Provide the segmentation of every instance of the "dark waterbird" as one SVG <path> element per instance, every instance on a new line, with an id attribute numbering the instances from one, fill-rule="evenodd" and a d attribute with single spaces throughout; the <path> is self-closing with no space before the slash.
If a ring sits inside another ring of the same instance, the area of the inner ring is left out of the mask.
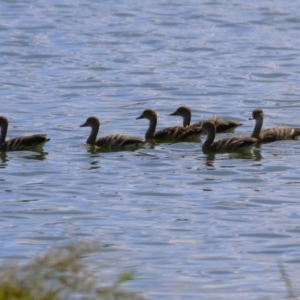
<path id="1" fill-rule="evenodd" d="M 209 121 L 205 121 L 202 126 L 205 131 L 207 132 L 207 136 L 206 141 L 202 144 L 202 149 L 204 153 L 215 152 L 241 152 L 250 151 L 252 148 L 258 141 L 256 138 L 248 137 L 240 138 L 242 137 L 231 137 L 222 139 L 214 142 L 215 137 L 216 133 L 216 128 L 215 124 Z"/>
<path id="2" fill-rule="evenodd" d="M 94 145 L 98 147 L 100 147 L 110 149 L 134 149 L 141 146 L 145 144 L 145 142 L 143 139 L 136 137 L 131 137 L 126 135 L 120 134 L 116 134 L 102 137 L 98 139 L 97 140 L 97 136 L 100 126 L 100 122 L 98 118 L 93 116 L 92 116 L 88 118 L 84 124 L 80 125 L 80 127 L 91 127 L 91 132 L 86 142 L 87 144 Z"/>
<path id="3" fill-rule="evenodd" d="M 51 139 L 47 139 L 46 134 L 38 134 L 19 137 L 13 138 L 6 141 L 5 142 L 9 122 L 7 118 L 3 116 L 0 116 L 0 126 L 1 130 L 0 147 L 0 151 L 20 151 L 24 150 L 37 151 L 42 151 L 42 146 Z"/>
<path id="4" fill-rule="evenodd" d="M 234 120 L 225 120 L 221 119 L 216 116 L 214 116 L 207 120 L 215 124 L 216 128 L 216 133 L 220 133 L 235 129 L 236 127 L 244 125 Z M 191 110 L 189 107 L 185 106 L 181 106 L 173 113 L 169 115 L 173 116 L 177 116 L 176 115 L 183 117 L 183 125 L 184 127 L 191 126 L 196 126 L 201 127 L 204 121 L 200 121 L 190 125 L 191 121 Z"/>
<path id="5" fill-rule="evenodd" d="M 201 134 L 204 132 L 202 128 L 198 126 L 188 127 L 177 126 L 169 127 L 156 131 L 157 119 L 157 115 L 155 111 L 151 109 L 147 109 L 136 119 L 145 119 L 149 120 L 149 126 L 144 138 L 148 141 L 150 140 L 165 141 L 191 141 L 200 138 Z"/>
<path id="6" fill-rule="evenodd" d="M 249 118 L 249 120 L 253 120 L 254 119 L 256 123 L 252 134 L 251 137 L 256 138 L 258 139 L 260 143 L 268 143 L 280 140 L 295 139 L 300 136 L 300 128 L 278 127 L 272 127 L 267 129 L 261 130 L 263 124 L 263 120 L 264 114 L 262 109 L 258 108 L 258 109 L 253 110 L 252 117 Z"/>

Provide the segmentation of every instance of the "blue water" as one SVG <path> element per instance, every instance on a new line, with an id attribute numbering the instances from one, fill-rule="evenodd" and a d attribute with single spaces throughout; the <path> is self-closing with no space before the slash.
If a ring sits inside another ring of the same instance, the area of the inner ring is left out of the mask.
<path id="1" fill-rule="evenodd" d="M 90 129 L 78 127 L 92 114 L 101 119 L 100 136 L 117 132 L 143 137 L 148 125 L 147 120 L 135 120 L 145 108 L 152 108 L 158 112 L 158 128 L 180 124 L 181 118 L 168 116 L 181 105 L 191 106 L 193 122 L 218 114 L 222 118 L 234 119 L 244 124 L 236 130 L 235 135 L 249 137 L 255 124 L 248 120 L 254 108 L 261 107 L 265 113 L 264 128 L 276 125 L 300 126 L 299 107 L 299 34 L 300 24 L 298 2 L 274 1 L 171 1 L 39 1 L 4 1 L 0 1 L 0 78 L 1 114 L 10 120 L 8 138 L 35 133 L 47 133 L 52 140 L 44 146 L 45 153 L 23 152 L 9 152 L 0 156 L 0 230 L 0 260 L 6 261 L 31 258 L 55 246 L 88 240 L 106 245 L 106 249 L 93 256 L 108 282 L 113 281 L 119 272 L 135 269 L 135 279 L 125 286 L 130 290 L 140 291 L 149 299 L 280 299 L 288 296 L 287 287 L 279 272 L 278 261 L 282 263 L 295 288 L 299 287 L 299 194 L 300 174 L 298 165 L 300 149 L 299 141 L 282 141 L 262 146 L 248 155 L 228 154 L 204 155 L 201 150 L 201 143 L 162 144 L 133 151 L 101 153 L 91 151 L 85 144 Z M 218 134 L 217 139 L 233 134 Z"/>

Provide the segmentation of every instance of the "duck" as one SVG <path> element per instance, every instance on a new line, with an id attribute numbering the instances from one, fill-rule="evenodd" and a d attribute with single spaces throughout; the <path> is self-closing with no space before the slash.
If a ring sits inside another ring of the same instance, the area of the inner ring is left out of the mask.
<path id="1" fill-rule="evenodd" d="M 212 116 L 208 121 L 210 121 L 214 123 L 216 127 L 216 133 L 220 133 L 235 129 L 236 127 L 244 125 L 234 120 L 225 120 L 221 119 L 216 116 Z M 183 127 L 192 126 L 199 126 L 201 127 L 204 121 L 200 121 L 190 125 L 191 119 L 191 110 L 189 107 L 185 106 L 180 106 L 176 111 L 169 115 L 171 116 L 175 116 L 177 115 L 183 117 Z"/>
<path id="2" fill-rule="evenodd" d="M 21 150 L 27 151 L 25 150 L 34 151 L 42 151 L 42 146 L 43 148 L 44 144 L 50 140 L 47 136 L 46 134 L 38 134 L 18 137 L 10 139 L 6 141 L 5 141 L 9 123 L 8 119 L 4 116 L 0 116 L 0 126 L 1 130 L 0 145 L 0 151 L 23 151 Z"/>
<path id="3" fill-rule="evenodd" d="M 204 133 L 203 129 L 199 126 L 187 127 L 177 126 L 169 127 L 156 131 L 157 119 L 157 114 L 154 110 L 150 109 L 146 109 L 140 116 L 135 119 L 145 119 L 149 120 L 149 127 L 145 135 L 145 140 L 148 141 L 154 140 L 159 141 L 192 141 L 199 138 Z"/>
<path id="4" fill-rule="evenodd" d="M 264 114 L 262 109 L 258 108 L 253 110 L 252 115 L 253 116 L 249 118 L 249 120 L 253 120 L 254 119 L 256 123 L 252 134 L 251 137 L 256 138 L 258 139 L 260 143 L 268 143 L 280 140 L 295 139 L 300 136 L 300 128 L 278 127 L 272 127 L 267 129 L 261 130 L 263 124 L 263 120 Z"/>
<path id="5" fill-rule="evenodd" d="M 243 152 L 250 151 L 254 145 L 258 142 L 258 138 L 248 137 L 236 137 L 224 138 L 220 140 L 214 142 L 215 137 L 216 133 L 216 127 L 214 123 L 210 121 L 205 121 L 202 125 L 203 130 L 206 131 L 207 135 L 206 141 L 202 144 L 202 150 L 204 153 L 217 152 Z"/>
<path id="6" fill-rule="evenodd" d="M 87 144 L 92 145 L 103 148 L 110 149 L 135 149 L 145 144 L 144 140 L 138 137 L 133 137 L 121 134 L 117 134 L 105 136 L 97 139 L 97 135 L 100 127 L 100 121 L 96 116 L 91 116 L 87 118 L 85 123 L 79 126 L 82 127 L 91 127 L 91 132 L 89 136 L 86 141 Z"/>

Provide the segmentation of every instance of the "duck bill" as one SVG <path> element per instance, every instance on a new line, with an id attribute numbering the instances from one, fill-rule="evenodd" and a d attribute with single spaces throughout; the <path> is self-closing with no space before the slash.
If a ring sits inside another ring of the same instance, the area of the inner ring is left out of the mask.
<path id="1" fill-rule="evenodd" d="M 176 110 L 175 112 L 170 114 L 170 116 L 174 116 L 178 115 Z"/>
<path id="2" fill-rule="evenodd" d="M 85 123 L 79 126 L 80 127 L 87 127 L 88 126 L 87 123 Z"/>
<path id="3" fill-rule="evenodd" d="M 135 119 L 144 119 L 143 113 L 142 115 L 141 115 Z"/>

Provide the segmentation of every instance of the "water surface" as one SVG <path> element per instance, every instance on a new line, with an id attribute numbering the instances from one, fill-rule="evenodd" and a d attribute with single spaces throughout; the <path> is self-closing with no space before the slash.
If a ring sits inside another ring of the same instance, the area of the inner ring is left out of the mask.
<path id="1" fill-rule="evenodd" d="M 0 257 L 2 261 L 33 257 L 51 247 L 86 240 L 97 241 L 107 247 L 92 257 L 110 282 L 120 271 L 136 269 L 135 279 L 126 287 L 143 292 L 149 299 L 282 299 L 287 296 L 287 290 L 278 268 L 279 260 L 297 288 L 300 237 L 298 199 L 300 178 L 298 164 L 300 149 L 299 141 L 283 141 L 261 146 L 248 155 L 230 154 L 204 155 L 201 150 L 201 143 L 180 143 L 149 146 L 136 151 L 102 153 L 93 151 L 84 144 L 90 129 L 78 127 L 88 116 L 95 115 L 101 119 L 100 136 L 118 132 L 143 137 L 148 125 L 147 120 L 135 120 L 148 107 L 158 112 L 158 128 L 180 124 L 180 118 L 167 116 L 180 106 L 189 105 L 193 112 L 192 121 L 198 121 L 214 114 L 239 121 L 245 124 L 236 130 L 236 136 L 250 136 L 254 123 L 248 120 L 254 108 L 261 107 L 265 112 L 264 128 L 276 125 L 299 126 L 299 37 L 300 21 L 297 2 L 275 1 L 254 1 L 247 3 L 236 1 L 122 1 L 51 1 L 1 1 L 0 18 L 1 113 L 10 119 L 8 138 L 33 133 L 47 133 L 51 140 L 45 147 L 45 153 L 20 152 L 1 154 L 0 161 L 1 210 Z M 232 135 L 222 133 L 218 138 Z"/>

